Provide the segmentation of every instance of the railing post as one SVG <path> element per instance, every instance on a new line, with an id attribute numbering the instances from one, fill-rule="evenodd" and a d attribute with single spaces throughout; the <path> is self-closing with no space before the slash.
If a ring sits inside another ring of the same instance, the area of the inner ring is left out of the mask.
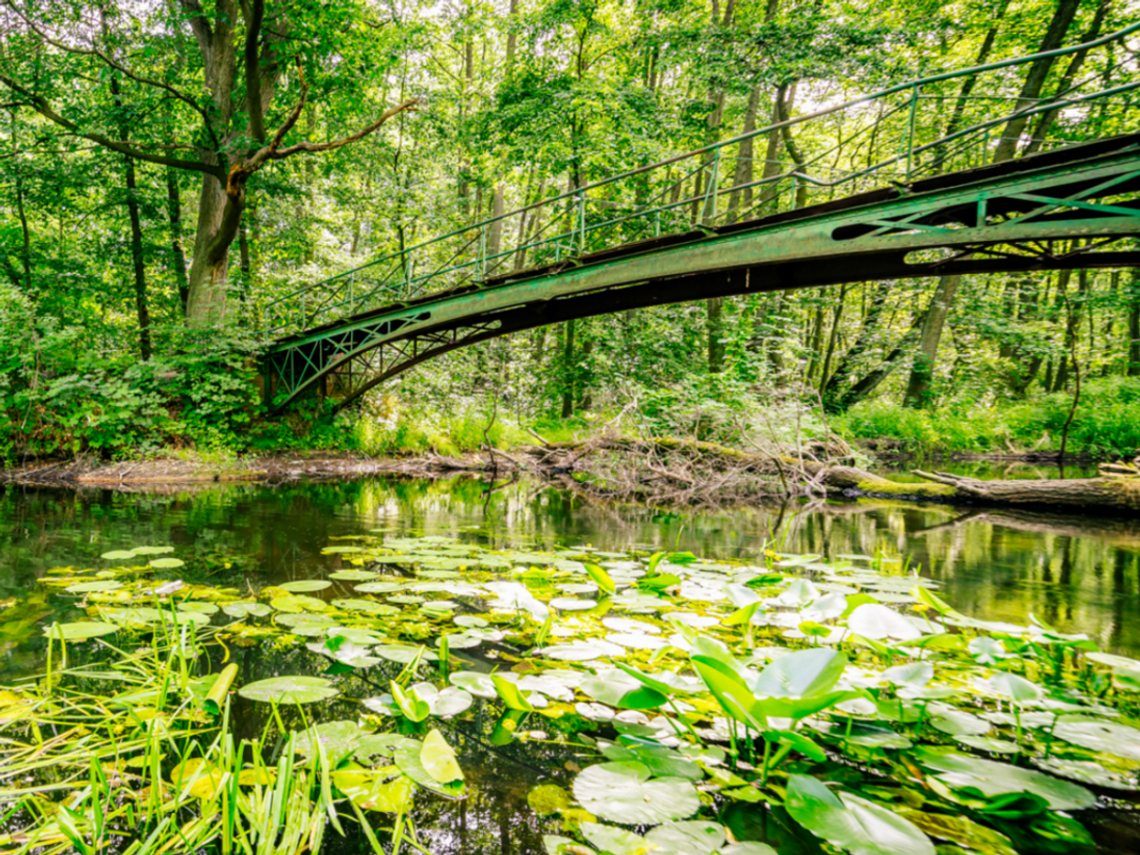
<path id="1" fill-rule="evenodd" d="M 660 237 L 661 229 L 660 214 L 659 210 L 655 212 L 655 228 L 654 237 Z"/>
<path id="2" fill-rule="evenodd" d="M 349 289 L 349 299 L 350 313 L 355 311 L 355 270 L 350 274 Z"/>
<path id="3" fill-rule="evenodd" d="M 301 325 L 303 330 L 307 325 L 307 319 L 306 298 L 304 293 L 302 293 L 301 298 L 301 307 L 302 321 Z"/>
<path id="4" fill-rule="evenodd" d="M 484 279 L 486 267 L 486 225 L 480 227 L 480 237 L 479 260 L 477 268 L 477 277 L 480 282 Z"/>
<path id="5" fill-rule="evenodd" d="M 719 182 L 719 170 L 720 148 L 718 147 L 714 151 L 710 174 L 702 216 L 702 223 L 706 225 L 712 225 L 716 217 L 717 186 Z"/>
<path id="6" fill-rule="evenodd" d="M 906 183 L 910 182 L 912 171 L 912 162 L 914 146 L 914 138 L 917 104 L 921 86 L 915 86 L 912 90 L 912 95 L 908 121 L 907 134 L 906 175 Z"/>
<path id="7" fill-rule="evenodd" d="M 580 255 L 586 255 L 586 214 L 585 205 L 586 201 L 585 194 L 585 189 L 579 192 L 578 214 L 579 212 L 579 235 Z"/>

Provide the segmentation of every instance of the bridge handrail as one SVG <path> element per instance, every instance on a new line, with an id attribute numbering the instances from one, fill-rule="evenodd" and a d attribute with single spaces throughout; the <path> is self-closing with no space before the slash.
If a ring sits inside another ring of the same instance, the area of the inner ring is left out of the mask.
<path id="1" fill-rule="evenodd" d="M 773 131 L 877 101 L 902 92 L 911 91 L 914 103 L 920 98 L 918 90 L 931 84 L 1089 50 L 1124 38 L 1140 30 L 1140 22 L 1086 42 L 942 73 L 905 82 L 825 108 L 769 124 L 751 131 L 649 164 L 631 169 L 471 224 L 465 225 L 408 247 L 378 257 L 366 263 L 294 290 L 263 304 L 265 311 L 326 285 L 344 280 L 389 261 L 406 257 L 412 253 L 465 233 L 480 231 L 515 216 L 570 200 L 581 200 L 589 191 L 692 158 L 714 153 Z M 874 172 L 928 150 L 1013 120 L 1098 98 L 1104 98 L 1135 90 L 1140 83 L 1129 83 L 1079 97 L 1060 100 L 1025 99 L 1013 95 L 1004 100 L 1039 102 L 914 148 L 832 182 L 819 180 L 797 170 L 722 189 L 715 188 L 710 195 L 717 196 L 778 181 L 790 177 L 799 178 L 817 186 L 834 186 Z M 697 196 L 642 212 L 650 214 L 692 203 Z M 504 250 L 493 257 L 505 257 L 531 245 Z M 359 296 L 365 297 L 385 289 L 378 288 Z M 280 330 L 283 326 L 261 331 L 266 334 Z M 408 277 L 407 282 L 418 281 L 426 277 Z"/>

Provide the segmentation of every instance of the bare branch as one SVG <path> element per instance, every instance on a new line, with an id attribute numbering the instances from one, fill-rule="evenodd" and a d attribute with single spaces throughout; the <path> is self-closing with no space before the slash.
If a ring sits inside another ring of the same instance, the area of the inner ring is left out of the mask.
<path id="1" fill-rule="evenodd" d="M 331 150 L 345 146 L 357 141 L 373 133 L 389 120 L 404 112 L 417 110 L 419 106 L 419 99 L 409 99 L 399 104 L 394 106 L 385 111 L 376 122 L 356 133 L 327 143 L 321 143 L 301 142 L 270 154 L 271 159 L 280 160 L 299 152 L 319 152 Z"/>

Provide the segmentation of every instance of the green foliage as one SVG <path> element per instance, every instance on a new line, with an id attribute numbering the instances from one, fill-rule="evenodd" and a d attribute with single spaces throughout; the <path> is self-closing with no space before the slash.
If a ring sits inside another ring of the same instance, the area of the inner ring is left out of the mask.
<path id="1" fill-rule="evenodd" d="M 1053 393 L 1011 405 L 960 409 L 949 403 L 935 411 L 909 409 L 884 399 L 862 404 L 831 421 L 835 430 L 847 439 L 890 439 L 899 441 L 906 450 L 917 453 L 1039 451 L 1059 450 L 1062 432 L 1072 405 L 1072 393 Z M 1140 448 L 1140 385 L 1134 379 L 1121 377 L 1093 380 L 1082 387 L 1080 401 L 1069 432 L 1068 450 L 1096 455 L 1134 456 Z"/>

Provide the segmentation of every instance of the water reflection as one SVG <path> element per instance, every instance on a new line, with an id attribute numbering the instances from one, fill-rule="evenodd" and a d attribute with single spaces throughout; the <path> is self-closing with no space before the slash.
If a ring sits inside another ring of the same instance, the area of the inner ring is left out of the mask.
<path id="1" fill-rule="evenodd" d="M 1087 632 L 1108 650 L 1139 655 L 1140 521 L 873 502 L 824 503 L 816 506 L 752 507 L 713 512 L 687 513 L 600 504 L 526 479 L 489 491 L 486 483 L 469 478 L 435 481 L 379 478 L 335 484 L 233 485 L 164 494 L 7 488 L 0 493 L 0 594 L 6 597 L 27 591 L 48 568 L 70 564 L 97 565 L 103 552 L 150 543 L 172 543 L 180 556 L 198 558 L 193 570 L 220 577 L 248 577 L 253 584 L 326 574 L 341 559 L 319 554 L 331 538 L 378 530 L 396 533 L 447 533 L 494 545 L 590 544 L 607 549 L 681 549 L 705 556 L 756 559 L 768 543 L 790 552 L 816 552 L 830 559 L 845 553 L 905 557 L 945 586 L 943 597 L 967 614 L 1024 624 L 1031 613 L 1065 631 Z"/>

